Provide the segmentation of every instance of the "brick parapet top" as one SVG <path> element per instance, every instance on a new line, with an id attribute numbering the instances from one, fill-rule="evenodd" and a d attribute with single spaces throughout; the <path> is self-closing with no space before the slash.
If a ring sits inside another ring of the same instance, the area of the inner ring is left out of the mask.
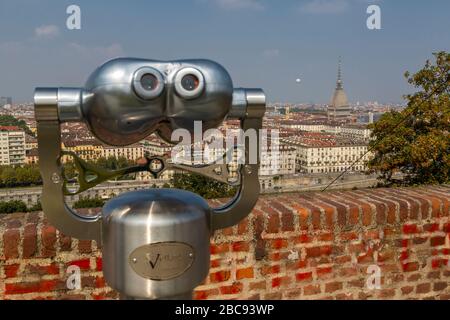
<path id="1" fill-rule="evenodd" d="M 264 216 L 264 231 L 270 233 L 272 229 L 278 232 L 283 231 L 288 232 L 292 231 L 328 229 L 339 229 L 346 230 L 360 228 L 372 228 L 378 225 L 401 225 L 408 221 L 421 220 L 450 216 L 450 186 L 442 185 L 440 186 L 424 186 L 411 188 L 394 188 L 366 189 L 347 191 L 288 193 L 262 195 L 249 218 L 256 221 L 259 217 Z M 17 213 L 5 215 L 0 215 L 0 234 L 12 229 L 23 229 L 26 225 L 35 224 L 41 227 L 48 224 L 41 211 L 35 213 Z M 209 202 L 215 206 L 226 201 L 222 200 L 214 200 Z M 228 235 L 225 230 L 222 235 Z"/>

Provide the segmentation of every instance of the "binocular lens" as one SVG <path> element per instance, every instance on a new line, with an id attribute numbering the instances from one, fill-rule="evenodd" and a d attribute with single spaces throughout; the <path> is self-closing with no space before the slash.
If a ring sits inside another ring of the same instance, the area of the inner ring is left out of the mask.
<path id="1" fill-rule="evenodd" d="M 181 84 L 184 89 L 188 91 L 192 91 L 198 88 L 199 84 L 199 80 L 195 75 L 189 74 L 183 77 L 181 81 Z"/>
<path id="2" fill-rule="evenodd" d="M 157 88 L 159 82 L 156 76 L 152 74 L 147 73 L 142 76 L 140 81 L 141 83 L 142 88 L 146 89 L 144 90 L 152 91 L 156 88 Z"/>

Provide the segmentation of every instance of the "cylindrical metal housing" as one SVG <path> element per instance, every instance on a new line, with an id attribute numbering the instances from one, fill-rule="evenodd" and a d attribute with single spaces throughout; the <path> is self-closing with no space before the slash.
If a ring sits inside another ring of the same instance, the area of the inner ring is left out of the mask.
<path id="1" fill-rule="evenodd" d="M 152 189 L 126 193 L 107 202 L 102 211 L 103 221 L 102 227 L 103 233 L 103 262 L 105 279 L 110 286 L 127 296 L 139 299 L 167 299 L 188 294 L 205 279 L 208 273 L 210 256 L 209 249 L 210 227 L 210 208 L 203 198 L 193 193 L 175 189 Z"/>

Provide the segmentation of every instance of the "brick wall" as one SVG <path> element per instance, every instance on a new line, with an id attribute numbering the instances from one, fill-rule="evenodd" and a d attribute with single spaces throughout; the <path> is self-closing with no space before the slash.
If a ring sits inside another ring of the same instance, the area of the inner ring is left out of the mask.
<path id="1" fill-rule="evenodd" d="M 210 274 L 203 285 L 196 289 L 195 299 L 249 299 L 402 299 L 407 298 L 450 299 L 450 227 L 449 210 L 450 188 L 446 186 L 388 189 L 319 193 L 283 194 L 262 196 L 251 215 L 237 226 L 216 233 L 213 238 Z M 11 214 L 0 219 L 0 299 L 117 299 L 117 293 L 108 288 L 102 275 L 102 259 L 96 242 L 82 241 L 64 236 L 47 223 L 42 213 Z M 66 289 L 67 269 L 71 265 L 78 265 L 82 272 L 82 290 L 70 290 Z M 381 276 L 379 289 L 366 285 L 379 271 Z"/>

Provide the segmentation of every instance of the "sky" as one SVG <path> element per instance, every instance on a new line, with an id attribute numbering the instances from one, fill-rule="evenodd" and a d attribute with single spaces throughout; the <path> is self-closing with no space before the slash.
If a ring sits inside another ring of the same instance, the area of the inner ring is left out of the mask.
<path id="1" fill-rule="evenodd" d="M 434 52 L 442 50 L 450 51 L 450 1 L 446 0 L 237 0 L 140 0 L 118 1 L 96 0 L 0 0 L 0 96 L 12 96 L 15 102 L 31 102 L 35 86 L 82 86 L 92 71 L 104 61 L 121 56 L 166 60 L 188 58 L 208 58 L 221 63 L 229 72 L 236 87 L 259 87 L 264 89 L 270 102 L 298 102 L 329 103 L 335 86 L 338 60 L 341 55 L 344 87 L 351 102 L 378 101 L 384 103 L 401 102 L 404 94 L 414 91 L 403 78 L 404 71 L 418 71 Z M 81 30 L 70 30 L 66 28 L 67 7 L 74 4 L 81 8 Z M 381 8 L 381 30 L 368 30 L 366 23 L 368 16 L 367 7 L 374 4 Z"/>

